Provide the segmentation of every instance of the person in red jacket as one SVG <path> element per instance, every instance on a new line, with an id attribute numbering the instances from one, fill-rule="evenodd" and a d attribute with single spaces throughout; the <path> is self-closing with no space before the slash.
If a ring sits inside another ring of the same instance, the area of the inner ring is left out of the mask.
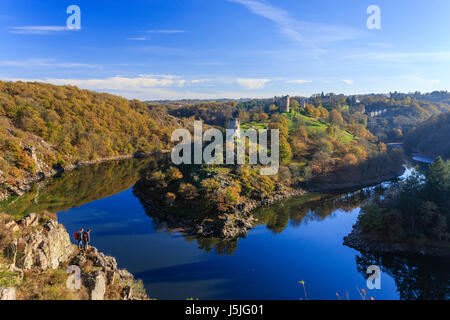
<path id="1" fill-rule="evenodd" d="M 84 228 L 81 228 L 81 229 L 75 232 L 74 237 L 75 239 L 78 243 L 78 248 L 81 249 L 82 245 L 82 236 L 84 232 Z"/>

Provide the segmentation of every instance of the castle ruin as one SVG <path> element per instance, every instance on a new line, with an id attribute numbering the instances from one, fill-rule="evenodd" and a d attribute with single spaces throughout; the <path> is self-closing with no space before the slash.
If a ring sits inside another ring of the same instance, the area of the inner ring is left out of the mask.
<path id="1" fill-rule="evenodd" d="M 235 133 L 237 138 L 240 138 L 240 121 L 237 119 L 228 119 L 226 129 L 230 129 L 234 131 L 233 133 Z"/>
<path id="2" fill-rule="evenodd" d="M 286 113 L 290 112 L 290 96 L 289 95 L 282 97 L 279 101 L 279 106 L 280 110 L 282 113 Z"/>

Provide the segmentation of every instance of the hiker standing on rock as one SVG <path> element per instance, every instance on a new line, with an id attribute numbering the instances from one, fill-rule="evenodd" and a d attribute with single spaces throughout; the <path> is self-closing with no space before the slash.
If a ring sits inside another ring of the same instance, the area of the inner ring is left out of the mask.
<path id="1" fill-rule="evenodd" d="M 84 228 L 81 228 L 81 229 L 75 232 L 74 237 L 75 239 L 78 243 L 78 248 L 81 249 L 82 247 L 82 236 L 84 232 Z"/>
<path id="2" fill-rule="evenodd" d="M 87 231 L 83 232 L 83 247 L 86 251 L 89 248 L 90 236 L 91 229 L 87 229 Z"/>

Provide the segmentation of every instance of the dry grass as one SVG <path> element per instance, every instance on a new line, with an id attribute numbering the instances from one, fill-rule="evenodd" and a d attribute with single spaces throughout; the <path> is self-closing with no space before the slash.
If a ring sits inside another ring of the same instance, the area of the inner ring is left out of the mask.
<path id="1" fill-rule="evenodd" d="M 66 284 L 68 275 L 64 269 L 59 269 L 55 270 L 50 270 L 43 272 L 39 272 L 29 271 L 25 272 L 22 285 L 17 289 L 17 298 L 20 300 L 85 300 L 89 298 L 87 289 L 83 287 L 79 290 L 74 290 L 68 289 Z"/>

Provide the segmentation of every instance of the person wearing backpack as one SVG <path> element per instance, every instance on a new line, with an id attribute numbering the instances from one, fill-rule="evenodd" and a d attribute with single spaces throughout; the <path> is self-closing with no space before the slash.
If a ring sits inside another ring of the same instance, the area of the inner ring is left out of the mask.
<path id="1" fill-rule="evenodd" d="M 84 228 L 81 228 L 81 229 L 75 232 L 74 237 L 75 239 L 78 243 L 78 248 L 81 249 L 82 245 L 82 236 L 84 232 Z"/>
<path id="2" fill-rule="evenodd" d="M 86 251 L 88 249 L 90 240 L 90 234 L 91 230 L 89 229 L 86 230 L 88 231 L 83 232 L 83 247 Z"/>

